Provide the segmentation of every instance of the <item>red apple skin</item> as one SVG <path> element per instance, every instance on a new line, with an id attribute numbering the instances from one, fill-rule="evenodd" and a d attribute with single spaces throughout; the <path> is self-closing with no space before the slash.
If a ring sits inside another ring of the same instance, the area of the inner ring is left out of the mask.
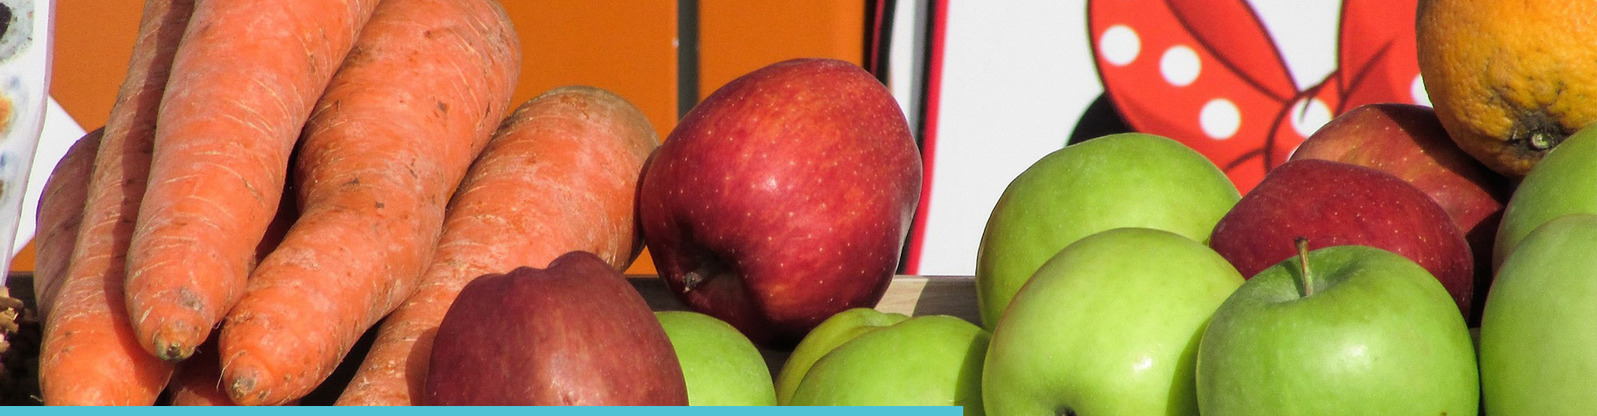
<path id="1" fill-rule="evenodd" d="M 587 405 L 608 406 L 647 405 L 687 405 L 687 389 L 670 340 L 647 304 L 622 274 L 593 254 L 579 251 L 559 256 L 544 269 L 521 267 L 504 274 L 487 274 L 465 285 L 437 329 L 422 398 L 424 405 L 494 405 L 517 406 Z"/>
<path id="2" fill-rule="evenodd" d="M 638 199 L 640 228 L 659 274 L 673 292 L 693 310 L 725 320 L 762 347 L 790 349 L 804 334 L 829 316 L 851 308 L 876 306 L 894 274 L 921 190 L 922 168 L 919 151 L 900 108 L 887 88 L 853 63 L 827 59 L 796 59 L 773 64 L 737 78 L 711 94 L 683 118 L 646 165 Z"/>
<path id="3" fill-rule="evenodd" d="M 1337 117 L 1312 134 L 1296 151 L 1290 160 L 1315 159 L 1338 161 L 1372 168 L 1392 174 L 1419 188 L 1442 206 L 1464 233 L 1472 249 L 1476 282 L 1474 292 L 1483 293 L 1489 287 L 1492 271 L 1490 263 L 1497 229 L 1512 189 L 1511 181 L 1482 164 L 1459 148 L 1445 131 L 1431 107 L 1400 103 L 1378 103 L 1357 107 Z M 1478 314 L 1485 297 L 1477 297 L 1472 308 Z"/>
<path id="4" fill-rule="evenodd" d="M 1272 170 L 1219 221 L 1210 237 L 1210 246 L 1233 264 L 1244 277 L 1250 278 L 1265 269 L 1296 255 L 1295 237 L 1307 237 L 1310 250 L 1338 245 L 1366 245 L 1397 253 L 1419 264 L 1437 278 L 1453 297 L 1464 317 L 1470 319 L 1474 285 L 1472 252 L 1461 231 L 1444 209 L 1418 188 L 1393 175 L 1370 168 L 1346 163 L 1312 159 L 1288 160 Z"/>

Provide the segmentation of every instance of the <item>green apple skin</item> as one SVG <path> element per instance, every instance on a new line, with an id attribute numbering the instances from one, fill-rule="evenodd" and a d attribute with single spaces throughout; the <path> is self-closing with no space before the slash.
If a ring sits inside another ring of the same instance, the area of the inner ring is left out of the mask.
<path id="1" fill-rule="evenodd" d="M 1243 285 L 1216 311 L 1200 345 L 1197 368 L 1197 388 L 1201 413 L 1206 416 L 1255 415 L 1476 415 L 1480 403 L 1478 375 L 1470 332 L 1447 290 L 1422 267 L 1402 256 L 1369 246 L 1325 247 L 1307 254 L 1314 293 L 1302 297 L 1301 259 L 1293 258 L 1263 271 Z"/>
<path id="2" fill-rule="evenodd" d="M 883 312 L 868 308 L 852 308 L 829 317 L 808 333 L 795 347 L 784 363 L 775 381 L 777 401 L 780 405 L 787 405 L 807 372 L 818 360 L 838 347 L 862 334 L 902 322 L 911 318 L 904 314 Z"/>
<path id="3" fill-rule="evenodd" d="M 1489 293 L 1480 328 L 1480 372 L 1485 410 L 1492 415 L 1594 415 L 1597 411 L 1597 332 L 1597 265 L 1597 214 L 1572 214 L 1557 218 L 1532 231 L 1503 263 Z"/>
<path id="4" fill-rule="evenodd" d="M 687 386 L 689 406 L 771 406 L 776 404 L 774 388 L 769 369 L 758 349 L 750 340 L 730 324 L 705 314 L 688 311 L 660 311 L 655 314 L 670 339 L 679 361 Z"/>
<path id="5" fill-rule="evenodd" d="M 1194 382 L 1194 368 L 1199 340 L 1210 315 L 1245 280 L 1233 267 L 1205 244 L 1168 231 L 1139 228 L 1120 228 L 1093 234 L 1066 247 L 1042 266 L 1018 293 L 994 331 L 983 374 L 984 407 L 988 415 L 1109 415 L 1195 415 L 1197 411 Z"/>
<path id="6" fill-rule="evenodd" d="M 1143 133 L 1122 133 L 1109 135 L 1064 147 L 1037 160 L 1005 188 L 989 217 L 979 244 L 975 274 L 979 311 L 983 325 L 991 331 L 1013 296 L 1043 263 L 1071 242 L 1098 232 L 1121 227 L 1137 227 L 1167 230 L 1204 243 L 1217 223 L 1240 198 L 1237 188 L 1218 167 L 1199 153 L 1172 139 Z"/>
<path id="7" fill-rule="evenodd" d="M 979 416 L 983 414 L 981 399 L 981 370 L 990 339 L 989 333 L 973 323 L 947 315 L 929 315 L 915 317 L 892 325 L 863 333 L 826 354 L 811 367 L 795 391 L 789 404 L 799 406 L 963 406 L 965 416 Z"/>
<path id="8" fill-rule="evenodd" d="M 1504 211 L 1493 249 L 1493 268 L 1498 268 L 1524 237 L 1541 224 L 1564 215 L 1576 213 L 1597 213 L 1597 165 L 1592 164 L 1597 158 L 1597 128 L 1585 128 L 1578 131 L 1545 155 L 1515 188 Z"/>

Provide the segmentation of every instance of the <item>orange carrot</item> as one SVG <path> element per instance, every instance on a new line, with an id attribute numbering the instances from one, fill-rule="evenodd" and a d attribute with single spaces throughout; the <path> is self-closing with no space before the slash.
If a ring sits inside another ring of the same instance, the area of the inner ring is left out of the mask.
<path id="1" fill-rule="evenodd" d="M 230 406 L 235 404 L 222 387 L 221 376 L 221 362 L 218 351 L 218 330 L 214 330 L 208 339 L 199 346 L 189 358 L 175 364 L 172 376 L 167 386 L 170 405 L 183 406 Z M 257 250 L 257 257 L 263 257 L 272 251 L 280 243 L 287 231 L 298 215 L 292 192 L 285 192 L 277 214 Z"/>
<path id="2" fill-rule="evenodd" d="M 488 273 L 502 273 L 521 266 L 543 267 L 559 255 L 579 249 L 595 253 L 621 271 L 637 256 L 642 244 L 636 233 L 634 207 L 636 184 L 645 159 L 659 143 L 656 134 L 639 110 L 627 101 L 604 90 L 588 87 L 568 87 L 553 90 L 523 104 L 503 123 L 452 199 L 435 257 L 425 273 L 420 289 L 384 321 L 370 351 L 336 404 L 345 405 L 419 405 L 434 334 L 444 314 L 467 281 Z"/>
<path id="3" fill-rule="evenodd" d="M 353 51 L 333 79 L 307 125 L 293 164 L 302 212 L 280 245 L 262 260 L 249 279 L 247 293 L 228 314 L 220 335 L 223 385 L 236 403 L 247 405 L 278 404 L 307 395 L 331 374 L 361 335 L 413 293 L 437 243 L 447 201 L 508 110 L 521 59 L 516 35 L 506 12 L 493 0 L 385 0 L 362 30 Z"/>
<path id="4" fill-rule="evenodd" d="M 65 275 L 81 224 L 89 181 L 92 174 L 95 155 L 100 145 L 104 129 L 100 128 L 88 133 L 69 147 L 47 177 L 43 186 L 35 217 L 36 231 L 35 237 L 36 253 L 33 280 L 36 308 L 40 321 L 47 320 L 60 283 Z"/>
<path id="5" fill-rule="evenodd" d="M 220 379 L 220 361 L 217 350 L 216 333 L 198 347 L 190 358 L 176 364 L 175 368 L 167 389 L 169 399 L 166 404 L 174 406 L 232 406 L 236 405 L 227 394 Z M 297 402 L 291 401 L 287 405 L 297 404 Z"/>
<path id="6" fill-rule="evenodd" d="M 245 282 L 254 264 L 254 250 L 277 209 L 285 183 L 288 158 L 313 107 L 376 5 L 378 0 L 198 0 L 173 61 L 171 80 L 161 101 L 148 179 L 127 253 L 126 302 L 138 340 L 144 348 L 163 360 L 178 361 L 190 355 L 244 292 Z"/>
<path id="7" fill-rule="evenodd" d="M 82 208 L 82 223 L 64 276 L 51 302 L 51 311 L 44 323 L 40 362 L 40 385 L 45 404 L 73 405 L 151 405 L 170 375 L 171 366 L 148 354 L 136 341 L 125 306 L 123 285 L 124 255 L 132 233 L 132 224 L 144 191 L 157 112 L 179 42 L 192 14 L 194 0 L 149 0 L 145 5 L 129 68 L 104 129 L 102 141 L 94 157 L 94 170 L 88 181 L 86 199 Z"/>

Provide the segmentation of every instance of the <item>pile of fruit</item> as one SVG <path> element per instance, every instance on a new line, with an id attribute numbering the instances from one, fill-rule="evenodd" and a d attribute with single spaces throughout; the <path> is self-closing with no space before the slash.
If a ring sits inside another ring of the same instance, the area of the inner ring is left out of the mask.
<path id="1" fill-rule="evenodd" d="M 1436 108 L 1384 103 L 1351 109 L 1319 130 L 1256 187 L 1242 195 L 1212 162 L 1174 140 L 1135 132 L 1098 137 L 1045 155 L 1012 181 L 987 219 L 974 276 L 980 323 L 942 315 L 909 316 L 872 310 L 890 284 L 923 189 L 921 159 L 902 111 L 884 86 L 854 64 L 826 59 L 794 59 L 755 70 L 714 91 L 661 142 L 640 112 L 622 97 L 593 87 L 560 87 L 512 108 L 509 96 L 522 62 L 514 31 L 494 0 L 353 0 L 325 11 L 256 6 L 256 1 L 150 0 L 126 82 L 108 123 L 75 144 L 47 179 L 37 221 L 36 315 L 42 324 L 38 384 L 44 404 L 295 404 L 326 383 L 341 364 L 357 368 L 337 389 L 339 405 L 957 405 L 968 414 L 1478 414 L 1593 413 L 1597 357 L 1584 349 L 1597 334 L 1597 257 L 1597 128 L 1586 128 L 1597 66 L 1529 47 L 1526 23 L 1597 15 L 1572 2 L 1525 7 L 1461 0 L 1422 1 L 1419 24 L 1421 68 Z M 689 311 L 655 312 L 621 273 L 647 245 L 664 284 Z M 761 351 L 783 351 L 781 368 L 768 368 Z M 347 362 L 363 334 L 372 336 L 358 362 Z"/>

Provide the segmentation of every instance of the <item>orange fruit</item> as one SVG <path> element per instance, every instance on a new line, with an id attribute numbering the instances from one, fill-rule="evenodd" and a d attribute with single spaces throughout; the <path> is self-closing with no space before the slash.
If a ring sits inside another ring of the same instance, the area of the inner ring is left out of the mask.
<path id="1" fill-rule="evenodd" d="M 1459 147 L 1495 171 L 1519 179 L 1545 154 L 1569 135 L 1597 119 L 1597 2 L 1562 0 L 1420 0 L 1416 26 L 1418 61 L 1425 89 L 1442 124 Z"/>

